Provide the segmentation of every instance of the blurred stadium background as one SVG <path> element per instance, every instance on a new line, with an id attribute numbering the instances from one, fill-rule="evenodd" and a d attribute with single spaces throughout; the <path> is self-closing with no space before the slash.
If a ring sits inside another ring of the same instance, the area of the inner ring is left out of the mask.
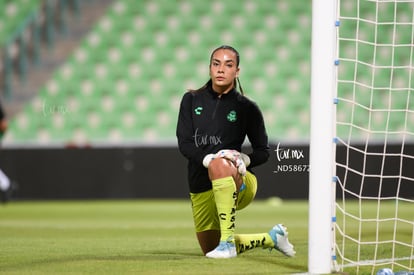
<path id="1" fill-rule="evenodd" d="M 274 173 L 278 165 L 308 165 L 310 73 L 311 1 L 236 0 L 224 1 L 184 0 L 15 0 L 0 2 L 0 34 L 2 102 L 9 118 L 9 130 L 3 138 L 0 165 L 19 185 L 16 198 L 129 197 L 187 197 L 186 163 L 176 148 L 175 129 L 179 103 L 182 95 L 187 89 L 201 87 L 208 78 L 208 62 L 210 51 L 221 44 L 231 44 L 241 53 L 241 82 L 246 94 L 258 103 L 264 114 L 273 151 L 269 162 L 256 170 L 262 181 L 258 197 L 278 196 L 289 198 L 305 198 L 307 194 L 308 176 L 307 171 L 292 173 Z M 279 160 L 274 151 L 278 147 L 303 152 L 303 158 Z M 338 113 L 339 117 L 347 115 Z"/>
<path id="2" fill-rule="evenodd" d="M 126 142 L 141 143 L 175 142 L 175 124 L 181 95 L 189 88 L 196 88 L 204 84 L 208 78 L 208 61 L 211 50 L 222 44 L 234 45 L 241 53 L 242 67 L 241 81 L 247 93 L 263 108 L 270 135 L 273 139 L 306 139 L 308 134 L 308 123 L 310 22 L 310 3 L 305 4 L 299 1 L 174 1 L 162 0 L 140 1 L 7 1 L 3 31 L 6 38 L 13 22 L 22 33 L 15 34 L 18 44 L 2 45 L 23 50 L 44 45 L 32 45 L 34 40 L 21 25 L 26 23 L 28 29 L 33 24 L 39 24 L 39 18 L 47 17 L 47 8 L 51 9 L 52 26 L 37 26 L 37 32 L 50 31 L 55 40 L 59 40 L 71 26 L 64 21 L 68 16 L 88 17 L 97 5 L 107 5 L 107 9 L 96 20 L 83 36 L 76 37 L 78 44 L 64 59 L 49 78 L 36 89 L 35 95 L 14 118 L 9 132 L 4 140 L 5 144 L 64 144 L 71 142 L 78 144 L 112 143 L 117 144 Z M 72 7 L 76 8 L 76 14 L 72 14 Z M 44 56 L 39 56 L 40 63 Z"/>

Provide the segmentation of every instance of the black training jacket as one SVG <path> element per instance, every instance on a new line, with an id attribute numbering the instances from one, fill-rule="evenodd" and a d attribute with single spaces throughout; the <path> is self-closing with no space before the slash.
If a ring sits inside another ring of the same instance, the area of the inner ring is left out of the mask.
<path id="1" fill-rule="evenodd" d="M 252 148 L 251 152 L 248 154 L 251 160 L 250 169 L 267 161 L 269 157 L 268 137 L 266 131 L 262 114 L 257 105 L 234 89 L 220 97 L 214 92 L 211 87 L 197 91 L 191 91 L 184 94 L 181 102 L 176 133 L 180 152 L 188 159 L 188 180 L 191 193 L 198 193 L 206 191 L 212 188 L 211 182 L 208 177 L 208 172 L 202 163 L 204 156 L 210 153 L 215 153 L 222 149 L 233 149 L 240 152 L 244 141 L 247 136 Z"/>

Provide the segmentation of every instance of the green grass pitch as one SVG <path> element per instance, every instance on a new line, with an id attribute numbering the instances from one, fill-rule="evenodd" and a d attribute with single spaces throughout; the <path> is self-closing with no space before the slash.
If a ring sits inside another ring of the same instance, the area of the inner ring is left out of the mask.
<path id="1" fill-rule="evenodd" d="M 0 274 L 298 274 L 307 272 L 308 208 L 308 201 L 284 201 L 280 203 L 274 201 L 256 200 L 244 210 L 238 212 L 236 233 L 267 232 L 275 223 L 284 223 L 289 228 L 289 239 L 295 246 L 297 253 L 295 258 L 288 258 L 275 250 L 256 249 L 239 255 L 232 259 L 208 259 L 203 256 L 197 242 L 193 227 L 190 200 L 88 200 L 84 201 L 17 201 L 4 205 L 0 205 Z M 412 209 L 408 207 L 406 215 L 412 215 Z"/>
<path id="2" fill-rule="evenodd" d="M 274 224 L 282 222 L 289 227 L 290 238 L 297 250 L 297 256 L 289 259 L 277 251 L 258 249 L 244 253 L 233 259 L 208 259 L 203 256 L 197 242 L 194 231 L 189 200 L 122 200 L 118 201 L 62 201 L 12 202 L 4 206 L 0 205 L 0 274 L 164 274 L 289 274 L 307 271 L 307 203 L 294 201 L 275 206 L 260 200 L 255 201 L 248 207 L 237 214 L 237 232 L 242 233 L 267 232 Z"/>

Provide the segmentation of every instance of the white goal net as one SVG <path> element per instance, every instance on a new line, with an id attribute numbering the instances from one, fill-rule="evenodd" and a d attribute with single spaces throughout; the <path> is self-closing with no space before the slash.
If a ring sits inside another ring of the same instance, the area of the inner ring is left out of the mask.
<path id="1" fill-rule="evenodd" d="M 375 274 L 380 268 L 390 268 L 395 272 L 403 270 L 414 271 L 414 104 L 414 1 L 390 0 L 338 0 L 337 43 L 337 73 L 335 105 L 336 109 L 335 168 L 336 196 L 334 226 L 335 238 L 334 253 L 338 270 L 352 274 Z"/>

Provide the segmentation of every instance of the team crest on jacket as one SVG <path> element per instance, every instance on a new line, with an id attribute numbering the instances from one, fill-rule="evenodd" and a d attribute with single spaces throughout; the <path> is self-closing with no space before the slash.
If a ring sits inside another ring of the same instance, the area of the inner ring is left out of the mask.
<path id="1" fill-rule="evenodd" d="M 227 116 L 227 120 L 230 122 L 235 122 L 237 119 L 237 115 L 236 111 L 233 110 L 229 112 Z"/>

